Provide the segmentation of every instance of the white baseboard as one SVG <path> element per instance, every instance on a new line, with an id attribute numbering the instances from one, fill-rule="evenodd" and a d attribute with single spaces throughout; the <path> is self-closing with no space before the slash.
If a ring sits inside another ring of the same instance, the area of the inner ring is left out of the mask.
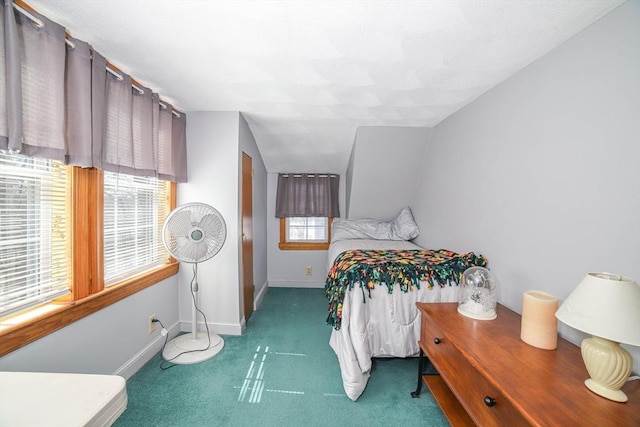
<path id="1" fill-rule="evenodd" d="M 118 375 L 123 377 L 127 380 L 132 376 L 159 352 L 161 351 L 165 342 L 165 337 L 158 332 L 158 336 L 113 373 L 113 375 Z M 245 327 L 244 318 L 241 323 L 237 325 L 229 324 L 209 324 L 209 328 L 216 333 L 222 335 L 241 335 Z M 180 332 L 192 332 L 191 321 L 178 321 L 167 329 L 168 333 L 168 340 L 175 338 Z M 198 330 L 204 330 L 204 323 L 199 323 Z"/>
<path id="2" fill-rule="evenodd" d="M 244 328 L 244 318 L 240 324 L 234 324 L 208 323 L 209 330 L 217 334 L 222 335 L 233 335 L 237 336 L 242 335 Z M 185 332 L 191 332 L 192 328 L 191 321 L 180 321 L 180 331 Z M 198 322 L 198 330 L 205 330 L 204 322 Z"/>
<path id="3" fill-rule="evenodd" d="M 158 333 L 154 340 L 142 349 L 135 355 L 113 373 L 113 375 L 118 375 L 123 377 L 127 380 L 140 369 L 160 351 L 161 351 L 165 342 L 165 338 L 162 334 Z M 170 339 L 177 336 L 180 331 L 180 323 L 178 321 L 168 329 L 169 340 Z"/>
<path id="4" fill-rule="evenodd" d="M 254 310 L 257 310 L 261 304 L 267 292 L 269 285 L 269 284 L 266 280 L 263 285 L 258 291 L 254 298 Z"/>
<path id="5" fill-rule="evenodd" d="M 325 288 L 325 281 L 316 281 L 284 280 L 277 280 L 275 281 L 268 281 L 268 286 L 271 287 L 297 288 Z"/>

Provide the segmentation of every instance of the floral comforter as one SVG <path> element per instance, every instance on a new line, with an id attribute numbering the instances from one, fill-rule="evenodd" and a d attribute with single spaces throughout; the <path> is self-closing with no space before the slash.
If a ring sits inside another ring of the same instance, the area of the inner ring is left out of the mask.
<path id="1" fill-rule="evenodd" d="M 335 259 L 326 279 L 325 290 L 329 303 L 329 314 L 326 322 L 337 330 L 341 328 L 342 311 L 345 292 L 353 289 L 355 283 L 361 289 L 363 302 L 366 302 L 367 295 L 375 286 L 383 284 L 388 287 L 388 292 L 392 293 L 395 285 L 405 292 L 411 291 L 415 287 L 419 289 L 421 281 L 429 287 L 450 285 L 459 283 L 463 272 L 473 266 L 487 266 L 487 260 L 483 257 L 472 252 L 461 254 L 442 249 L 438 250 L 428 250 L 424 249 L 414 250 L 374 250 L 352 249 L 342 253 Z"/>

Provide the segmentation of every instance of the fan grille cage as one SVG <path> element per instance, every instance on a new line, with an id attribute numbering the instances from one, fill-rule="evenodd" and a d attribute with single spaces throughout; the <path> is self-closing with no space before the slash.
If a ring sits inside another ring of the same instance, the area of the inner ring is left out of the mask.
<path id="1" fill-rule="evenodd" d="M 175 209 L 166 219 L 163 228 L 163 244 L 171 256 L 181 262 L 194 263 L 205 261 L 216 255 L 222 247 L 226 239 L 226 224 L 221 214 L 214 208 L 207 204 L 195 202 L 182 205 Z"/>

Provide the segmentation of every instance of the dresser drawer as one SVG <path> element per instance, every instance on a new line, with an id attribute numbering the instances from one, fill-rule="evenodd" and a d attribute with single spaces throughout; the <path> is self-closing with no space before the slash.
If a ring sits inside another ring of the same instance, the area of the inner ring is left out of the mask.
<path id="1" fill-rule="evenodd" d="M 436 367 L 441 364 L 447 363 L 448 359 L 459 356 L 454 346 L 447 342 L 447 339 L 437 326 L 423 319 L 421 327 L 421 342 L 428 357 Z"/>
<path id="2" fill-rule="evenodd" d="M 523 426 L 529 424 L 524 418 L 496 388 L 491 385 L 487 379 L 482 376 L 435 325 L 423 321 L 421 333 L 421 341 L 423 349 L 446 383 L 475 423 L 482 426 L 513 425 Z"/>

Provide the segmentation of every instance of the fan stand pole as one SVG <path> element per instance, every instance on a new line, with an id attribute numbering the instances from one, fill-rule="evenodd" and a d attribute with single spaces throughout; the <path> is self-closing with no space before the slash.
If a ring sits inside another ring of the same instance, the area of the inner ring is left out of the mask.
<path id="1" fill-rule="evenodd" d="M 198 300 L 198 290 L 199 290 L 197 278 L 198 276 L 197 272 L 198 270 L 198 263 L 195 263 L 194 268 L 194 279 L 192 285 L 192 290 L 194 297 L 193 296 L 192 313 L 192 331 L 191 335 L 193 340 L 197 340 L 197 312 L 196 308 Z"/>
<path id="2" fill-rule="evenodd" d="M 191 364 L 201 362 L 211 358 L 220 352 L 224 346 L 224 340 L 218 335 L 212 332 L 206 333 L 202 333 L 198 337 L 197 328 L 197 295 L 198 291 L 197 274 L 197 263 L 195 263 L 194 270 L 194 278 L 191 289 L 193 293 L 192 310 L 192 333 L 180 335 L 168 342 L 163 351 L 162 355 L 165 360 L 177 364 Z"/>

